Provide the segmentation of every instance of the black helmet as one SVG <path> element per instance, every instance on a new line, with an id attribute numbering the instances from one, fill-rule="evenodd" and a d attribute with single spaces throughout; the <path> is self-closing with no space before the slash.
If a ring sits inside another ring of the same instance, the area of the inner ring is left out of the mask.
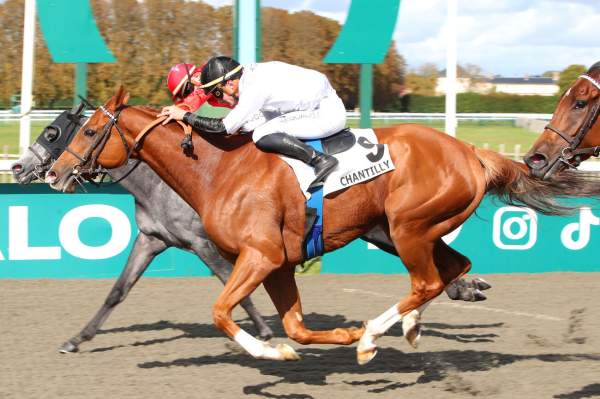
<path id="1" fill-rule="evenodd" d="M 218 56 L 210 59 L 205 65 L 202 70 L 200 79 L 202 84 L 202 87 L 206 93 L 210 92 L 216 85 L 232 80 L 238 79 L 242 74 L 242 67 L 237 61 L 229 57 L 223 56 Z"/>

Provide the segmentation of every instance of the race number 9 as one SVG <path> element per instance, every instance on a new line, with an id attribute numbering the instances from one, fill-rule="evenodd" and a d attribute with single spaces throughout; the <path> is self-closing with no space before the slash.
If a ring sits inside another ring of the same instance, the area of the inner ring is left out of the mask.
<path id="1" fill-rule="evenodd" d="M 373 163 L 377 162 L 383 158 L 385 149 L 384 145 L 380 144 L 374 144 L 370 142 L 367 138 L 363 137 L 359 137 L 357 143 L 364 148 L 369 149 L 376 147 L 375 153 L 369 153 L 366 155 L 367 159 Z"/>

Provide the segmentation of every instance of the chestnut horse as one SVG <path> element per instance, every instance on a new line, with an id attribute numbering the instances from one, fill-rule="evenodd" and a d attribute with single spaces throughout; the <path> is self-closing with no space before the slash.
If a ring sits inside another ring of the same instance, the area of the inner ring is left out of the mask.
<path id="1" fill-rule="evenodd" d="M 567 168 L 576 167 L 584 160 L 592 156 L 598 156 L 600 152 L 600 122 L 598 116 L 600 112 L 600 62 L 596 62 L 585 74 L 578 77 L 561 97 L 551 120 L 524 158 L 531 171 L 532 175 L 544 179 L 550 179 L 554 174 Z"/>
<path id="2" fill-rule="evenodd" d="M 302 344 L 322 343 L 347 345 L 360 340 L 357 350 L 359 363 L 366 363 L 376 355 L 375 340 L 397 322 L 401 320 L 405 336 L 414 347 L 420 335 L 420 317 L 426 306 L 449 284 L 468 272 L 471 266 L 470 260 L 444 243 L 442 237 L 461 225 L 476 209 L 487 191 L 510 203 L 519 202 L 541 212 L 553 214 L 565 211 L 552 200 L 555 195 L 580 196 L 586 181 L 572 180 L 562 184 L 542 181 L 529 176 L 525 165 L 510 160 L 493 151 L 478 149 L 431 128 L 412 124 L 374 130 L 380 143 L 388 145 L 396 170 L 333 194 L 324 199 L 324 245 L 328 253 L 378 227 L 393 244 L 410 275 L 411 293 L 361 328 L 340 328 L 324 331 L 311 331 L 304 325 L 299 293 L 294 277 L 294 265 L 301 263 L 305 216 L 305 199 L 291 169 L 276 155 L 260 152 L 246 136 L 215 136 L 199 132 L 193 137 L 194 153 L 183 154 L 179 145 L 184 134 L 176 123 L 157 127 L 143 138 L 135 135 L 156 118 L 158 111 L 147 107 L 126 106 L 128 95 L 122 87 L 108 102 L 94 113 L 46 175 L 46 180 L 55 190 L 72 190 L 74 176 L 98 164 L 112 169 L 124 164 L 129 157 L 142 159 L 200 215 L 207 233 L 224 256 L 235 261 L 234 270 L 213 308 L 214 324 L 254 357 L 279 360 L 297 359 L 298 355 L 289 345 L 281 344 L 276 347 L 256 339 L 241 329 L 231 318 L 231 309 L 263 283 L 281 317 L 287 336 Z"/>

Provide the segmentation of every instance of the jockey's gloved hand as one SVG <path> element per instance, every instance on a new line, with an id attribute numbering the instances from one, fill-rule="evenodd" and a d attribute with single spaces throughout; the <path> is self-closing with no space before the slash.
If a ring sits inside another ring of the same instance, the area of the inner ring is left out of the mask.
<path id="1" fill-rule="evenodd" d="M 218 118 L 211 118 L 198 116 L 190 112 L 186 112 L 183 118 L 184 122 L 192 126 L 195 130 L 206 133 L 211 134 L 220 134 L 227 135 L 227 131 L 223 123 L 223 120 Z"/>

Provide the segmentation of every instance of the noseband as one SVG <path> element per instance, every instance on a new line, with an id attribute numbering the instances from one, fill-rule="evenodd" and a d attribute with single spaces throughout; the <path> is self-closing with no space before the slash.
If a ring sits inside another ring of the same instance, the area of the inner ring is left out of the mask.
<path id="1" fill-rule="evenodd" d="M 590 113 L 579 129 L 576 135 L 572 137 L 568 134 L 553 126 L 550 123 L 545 126 L 545 128 L 559 135 L 568 145 L 562 148 L 561 152 L 548 164 L 552 166 L 547 174 L 550 175 L 562 164 L 570 168 L 578 166 L 582 155 L 588 155 L 596 157 L 600 155 L 600 146 L 577 149 L 583 140 L 585 136 L 594 125 L 600 113 L 600 96 L 599 96 Z M 600 90 L 600 83 L 588 75 L 583 74 L 578 77 L 587 80 Z"/>

